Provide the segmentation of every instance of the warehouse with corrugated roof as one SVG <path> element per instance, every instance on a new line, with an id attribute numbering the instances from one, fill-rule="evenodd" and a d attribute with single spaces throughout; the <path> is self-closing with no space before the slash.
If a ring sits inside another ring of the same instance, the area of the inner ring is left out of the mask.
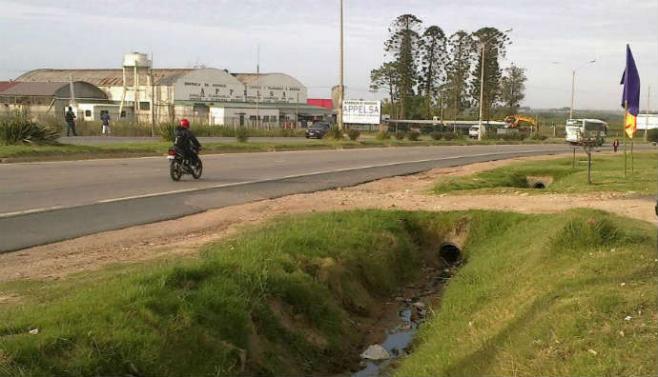
<path id="1" fill-rule="evenodd" d="M 2 109 L 6 112 L 21 111 L 27 111 L 37 113 L 41 113 L 64 114 L 64 109 L 72 103 L 73 98 L 79 101 L 91 104 L 108 104 L 108 95 L 96 86 L 89 83 L 81 81 L 69 82 L 24 82 L 12 81 L 10 82 L 0 82 L 0 101 Z"/>
<path id="2" fill-rule="evenodd" d="M 306 104 L 307 89 L 300 81 L 289 75 L 281 73 L 249 73 L 231 74 L 226 70 L 205 67 L 199 68 L 170 69 L 152 68 L 152 63 L 145 54 L 132 53 L 124 56 L 123 67 L 116 69 L 39 69 L 27 72 L 17 78 L 16 82 L 60 83 L 69 81 L 84 82 L 94 86 L 106 94 L 108 105 L 116 106 L 116 113 L 119 118 L 130 118 L 134 116 L 140 122 L 164 122 L 186 117 L 198 123 L 231 126 L 257 126 L 268 127 L 280 125 L 294 125 L 300 120 L 323 118 L 330 114 L 326 109 Z M 101 104 L 91 104 L 86 107 L 79 98 L 84 113 L 78 115 L 84 119 L 95 120 L 101 115 L 96 109 Z"/>

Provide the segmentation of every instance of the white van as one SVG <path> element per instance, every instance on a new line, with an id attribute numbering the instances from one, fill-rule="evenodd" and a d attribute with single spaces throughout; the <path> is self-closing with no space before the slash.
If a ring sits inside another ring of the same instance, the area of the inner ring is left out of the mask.
<path id="1" fill-rule="evenodd" d="M 469 132 L 468 133 L 470 138 L 474 138 L 477 139 L 479 135 L 479 125 L 474 125 L 469 128 Z"/>

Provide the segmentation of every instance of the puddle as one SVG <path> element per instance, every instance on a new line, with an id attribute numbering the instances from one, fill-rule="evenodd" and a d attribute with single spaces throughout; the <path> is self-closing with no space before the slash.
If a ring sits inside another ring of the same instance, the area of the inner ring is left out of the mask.
<path id="1" fill-rule="evenodd" d="M 423 296 L 431 296 L 422 301 L 418 296 L 411 299 L 404 299 L 400 300 L 398 315 L 399 319 L 397 326 L 388 330 L 384 341 L 377 345 L 372 345 L 371 347 L 383 348 L 388 354 L 388 358 L 380 360 L 368 360 L 363 356 L 368 352 L 369 348 L 361 355 L 362 359 L 360 370 L 349 375 L 353 377 L 380 377 L 387 376 L 391 370 L 389 366 L 398 359 L 408 355 L 415 335 L 419 328 L 425 321 L 428 314 L 426 303 L 430 301 L 432 297 L 437 294 L 441 284 L 445 281 L 445 278 L 433 277 L 429 283 L 432 288 L 431 293 Z"/>

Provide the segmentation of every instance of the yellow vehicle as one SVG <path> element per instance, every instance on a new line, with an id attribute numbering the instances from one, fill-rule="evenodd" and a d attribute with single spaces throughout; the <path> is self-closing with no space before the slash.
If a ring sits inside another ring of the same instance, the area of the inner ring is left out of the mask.
<path id="1" fill-rule="evenodd" d="M 505 122 L 507 123 L 507 128 L 518 129 L 522 129 L 522 124 L 520 123 L 525 123 L 536 129 L 537 125 L 536 121 L 534 118 L 526 116 L 516 114 L 514 115 L 510 115 L 505 118 Z"/>

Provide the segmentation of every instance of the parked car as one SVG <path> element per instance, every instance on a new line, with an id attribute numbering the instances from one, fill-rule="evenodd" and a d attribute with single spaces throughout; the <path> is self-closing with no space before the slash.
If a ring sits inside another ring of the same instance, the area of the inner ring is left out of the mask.
<path id="1" fill-rule="evenodd" d="M 472 138 L 477 139 L 479 135 L 479 127 L 478 125 L 474 125 L 469 128 L 469 137 Z"/>
<path id="2" fill-rule="evenodd" d="M 318 122 L 307 129 L 305 133 L 305 137 L 308 138 L 312 138 L 321 139 L 326 135 L 330 128 L 330 123 Z"/>

